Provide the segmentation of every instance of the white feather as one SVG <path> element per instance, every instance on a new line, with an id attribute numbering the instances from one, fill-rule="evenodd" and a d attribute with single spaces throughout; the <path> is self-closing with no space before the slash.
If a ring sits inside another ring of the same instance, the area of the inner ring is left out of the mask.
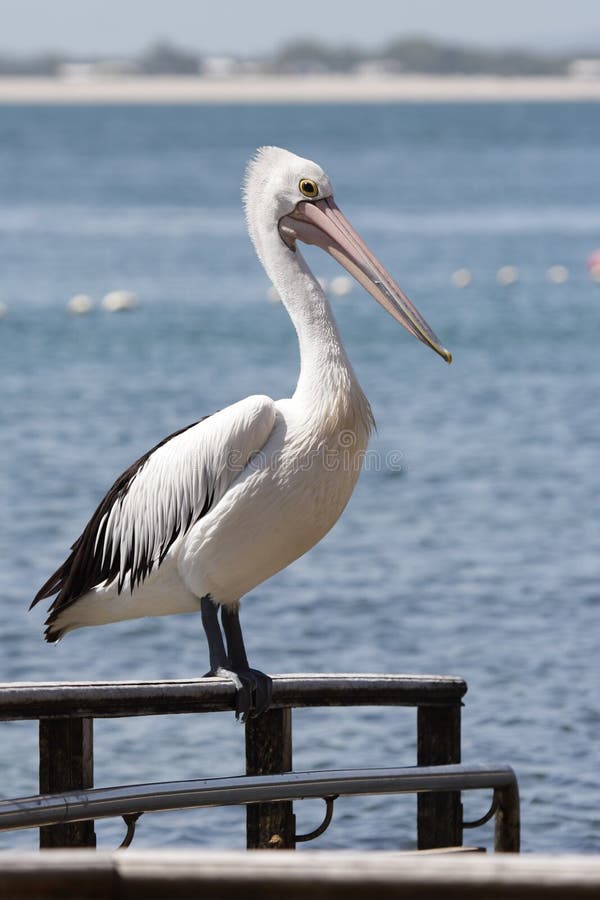
<path id="1" fill-rule="evenodd" d="M 208 500 L 216 504 L 239 473 L 230 461 L 239 456 L 244 463 L 264 445 L 274 425 L 275 413 L 273 401 L 264 396 L 252 396 L 203 420 L 156 449 L 136 474 L 124 497 L 114 505 L 108 517 L 102 555 L 113 563 L 118 549 L 121 563 L 118 580 L 124 582 L 130 571 L 127 562 L 133 547 L 133 571 L 144 557 L 156 564 L 176 530 L 182 536 L 200 515 Z M 208 474 L 205 479 L 198 478 L 200 468 Z"/>

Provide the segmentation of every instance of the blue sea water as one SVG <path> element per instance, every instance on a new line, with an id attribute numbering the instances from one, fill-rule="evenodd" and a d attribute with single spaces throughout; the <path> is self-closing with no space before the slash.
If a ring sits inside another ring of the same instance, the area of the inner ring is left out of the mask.
<path id="1" fill-rule="evenodd" d="M 41 641 L 43 609 L 27 612 L 30 598 L 58 563 L 115 476 L 166 434 L 252 392 L 289 397 L 297 374 L 296 340 L 286 313 L 266 299 L 268 285 L 245 232 L 239 189 L 245 161 L 260 144 L 276 143 L 319 161 L 331 175 L 338 202 L 455 355 L 450 368 L 400 328 L 358 288 L 334 307 L 350 356 L 379 422 L 371 460 L 339 525 L 310 554 L 254 591 L 243 604 L 243 619 L 252 663 L 270 672 L 357 671 L 458 674 L 469 682 L 463 721 L 463 759 L 512 763 L 521 783 L 524 850 L 600 852 L 599 505 L 600 287 L 586 275 L 586 256 L 600 244 L 600 109 L 593 105 L 468 105 L 175 107 L 0 107 L 0 299 L 9 309 L 0 324 L 1 454 L 0 680 L 171 678 L 200 675 L 208 665 L 200 622 L 188 616 L 143 620 L 76 632 L 55 648 Z M 96 722 L 96 784 L 237 774 L 243 770 L 243 731 L 230 714 Z M 411 710 L 306 710 L 295 714 L 295 767 L 413 764 L 415 721 Z M 413 798 L 344 799 L 319 847 L 411 847 L 415 836 Z M 138 846 L 242 847 L 245 839 L 242 809 L 148 816 L 139 826 Z M 0 724 L 0 796 L 17 796 L 37 790 L 37 743 L 34 723 Z M 132 314 L 70 317 L 64 307 L 71 294 L 84 291 L 97 299 L 115 287 L 136 291 L 142 305 Z M 318 802 L 297 807 L 299 830 L 309 831 L 321 817 Z M 115 821 L 98 825 L 101 847 L 120 842 L 123 828 Z M 335 263 L 312 249 L 306 255 L 319 276 L 336 275 Z M 0 848 L 35 846 L 35 834 L 1 834 Z M 505 263 L 519 266 L 519 282 L 503 288 L 494 275 Z M 462 265 L 472 269 L 473 283 L 463 291 L 452 286 L 450 274 Z M 567 284 L 549 284 L 544 273 L 552 263 L 570 267 Z M 488 798 L 466 797 L 467 818 L 483 815 Z M 489 847 L 491 825 L 472 836 Z"/>

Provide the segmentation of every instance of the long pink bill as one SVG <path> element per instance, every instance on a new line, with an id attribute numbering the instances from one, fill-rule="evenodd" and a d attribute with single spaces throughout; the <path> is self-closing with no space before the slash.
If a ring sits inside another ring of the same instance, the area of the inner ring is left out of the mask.
<path id="1" fill-rule="evenodd" d="M 373 297 L 389 314 L 412 334 L 435 351 L 449 364 L 452 360 L 450 352 L 442 346 L 438 338 L 408 298 L 377 259 L 337 206 L 332 196 L 318 201 L 301 201 L 292 213 L 283 217 L 278 225 L 283 240 L 292 248 L 296 240 L 321 247 L 342 265 Z"/>

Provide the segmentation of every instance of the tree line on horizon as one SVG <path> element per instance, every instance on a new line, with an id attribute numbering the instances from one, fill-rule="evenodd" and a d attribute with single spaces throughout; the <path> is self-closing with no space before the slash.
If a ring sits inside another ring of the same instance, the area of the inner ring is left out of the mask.
<path id="1" fill-rule="evenodd" d="M 448 43 L 421 36 L 396 37 L 381 48 L 367 50 L 352 46 L 338 46 L 324 43 L 312 38 L 299 38 L 288 42 L 269 56 L 246 58 L 236 56 L 226 57 L 232 71 L 250 71 L 263 74 L 345 74 L 372 69 L 392 73 L 450 75 L 550 76 L 564 74 L 578 54 L 546 54 L 520 49 L 497 49 Z M 137 56 L 129 57 L 102 56 L 84 57 L 58 53 L 41 53 L 31 56 L 17 56 L 0 53 L 0 76 L 58 76 L 67 64 L 87 64 L 112 68 L 116 73 L 152 76 L 168 75 L 191 76 L 211 72 L 211 57 L 175 45 L 167 41 L 158 41 Z"/>

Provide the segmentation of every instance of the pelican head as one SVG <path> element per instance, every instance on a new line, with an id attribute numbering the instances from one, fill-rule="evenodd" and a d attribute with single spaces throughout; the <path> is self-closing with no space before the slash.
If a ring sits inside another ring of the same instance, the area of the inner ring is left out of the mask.
<path id="1" fill-rule="evenodd" d="M 418 339 L 430 347 L 450 364 L 452 357 L 408 298 L 367 246 L 336 204 L 330 180 L 320 166 L 278 147 L 262 147 L 248 166 L 244 187 L 244 195 L 248 228 L 260 259 L 266 265 L 265 241 L 275 232 L 290 253 L 296 253 L 297 241 L 321 247 L 342 265 L 390 315 Z"/>

